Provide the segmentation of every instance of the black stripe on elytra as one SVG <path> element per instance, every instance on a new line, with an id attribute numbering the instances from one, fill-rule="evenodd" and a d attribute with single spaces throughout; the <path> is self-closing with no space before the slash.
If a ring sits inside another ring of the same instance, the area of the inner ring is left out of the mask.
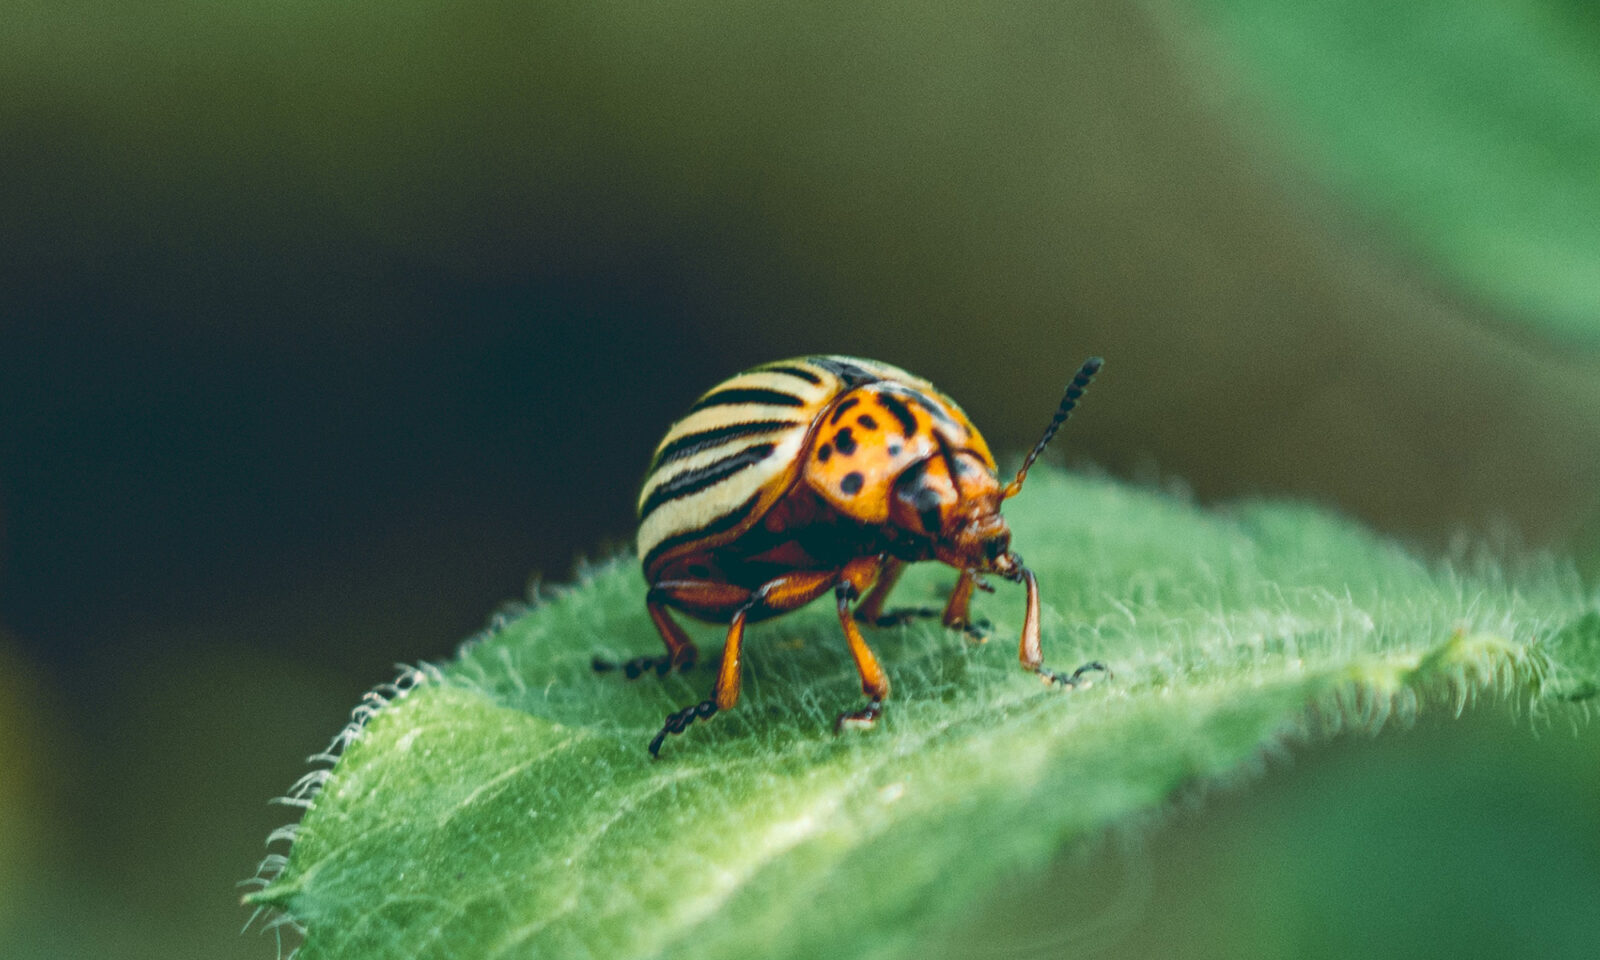
<path id="1" fill-rule="evenodd" d="M 837 424 L 844 414 L 850 409 L 859 403 L 859 398 L 855 397 L 850 397 L 838 405 L 834 410 L 829 419 L 830 425 Z"/>
<path id="2" fill-rule="evenodd" d="M 810 371 L 800 367 L 779 364 L 762 367 L 760 371 L 771 372 L 789 375 L 806 381 L 815 385 L 821 383 L 821 378 Z"/>
<path id="3" fill-rule="evenodd" d="M 754 404 L 802 407 L 806 402 L 801 398 L 779 390 L 763 388 L 729 388 L 715 391 L 705 396 L 691 407 L 689 412 L 693 413 L 710 407 L 745 404 Z"/>
<path id="4" fill-rule="evenodd" d="M 758 504 L 762 493 L 758 490 L 739 506 L 694 529 L 663 539 L 642 558 L 642 565 L 647 573 L 656 560 L 666 552 L 687 543 L 712 537 L 736 528 L 746 520 Z"/>
<path id="5" fill-rule="evenodd" d="M 814 356 L 806 359 L 811 363 L 839 377 L 847 387 L 854 387 L 863 383 L 873 382 L 882 379 L 881 376 L 852 363 L 827 356 Z"/>
<path id="6" fill-rule="evenodd" d="M 770 456 L 776 444 L 764 443 L 748 447 L 735 454 L 715 461 L 702 467 L 683 471 L 655 488 L 640 507 L 639 518 L 642 522 L 657 508 L 673 500 L 693 495 L 717 484 Z"/>
<path id="7" fill-rule="evenodd" d="M 806 426 L 801 423 L 782 420 L 764 420 L 725 425 L 685 435 L 676 439 L 659 450 L 651 467 L 651 472 L 669 463 L 682 459 L 731 440 L 757 436 L 781 429 Z"/>
<path id="8" fill-rule="evenodd" d="M 899 423 L 904 436 L 909 437 L 915 434 L 917 430 L 917 422 L 915 416 L 900 398 L 889 392 L 880 392 L 878 399 L 884 408 L 888 410 Z"/>

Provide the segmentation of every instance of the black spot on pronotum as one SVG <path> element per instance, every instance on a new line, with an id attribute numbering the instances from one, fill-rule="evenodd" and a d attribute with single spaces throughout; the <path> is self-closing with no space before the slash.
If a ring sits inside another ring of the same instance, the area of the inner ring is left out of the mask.
<path id="1" fill-rule="evenodd" d="M 871 431 L 878 429 L 878 422 L 869 414 L 862 414 L 857 419 L 857 424 L 866 430 Z"/>
<path id="2" fill-rule="evenodd" d="M 852 397 L 845 400 L 835 408 L 829 419 L 830 424 L 837 424 L 844 414 L 850 409 L 859 403 L 859 398 Z"/>
<path id="3" fill-rule="evenodd" d="M 929 465 L 929 459 L 923 459 L 911 464 L 901 473 L 897 483 L 902 489 L 909 490 L 920 485 Z"/>
<path id="4" fill-rule="evenodd" d="M 919 511 L 919 519 L 925 530 L 932 534 L 937 534 L 941 528 L 941 514 L 937 507 Z"/>
<path id="5" fill-rule="evenodd" d="M 816 456 L 818 461 L 825 463 L 831 458 L 833 451 L 832 444 L 824 443 L 818 448 Z"/>
<path id="6" fill-rule="evenodd" d="M 917 421 L 910 409 L 897 397 L 886 391 L 879 394 L 879 400 L 883 407 L 898 421 L 902 433 L 908 437 L 915 434 L 917 430 Z"/>
<path id="7" fill-rule="evenodd" d="M 896 457 L 900 455 L 903 449 L 900 444 L 890 443 L 887 448 L 887 451 L 890 457 Z"/>
<path id="8" fill-rule="evenodd" d="M 848 495 L 855 495 L 861 490 L 864 482 L 864 477 L 860 472 L 852 471 L 840 480 L 840 487 L 841 491 Z"/>
<path id="9" fill-rule="evenodd" d="M 857 443 L 852 434 L 851 428 L 847 427 L 838 431 L 834 438 L 834 444 L 840 453 L 847 456 L 853 454 L 857 448 Z"/>

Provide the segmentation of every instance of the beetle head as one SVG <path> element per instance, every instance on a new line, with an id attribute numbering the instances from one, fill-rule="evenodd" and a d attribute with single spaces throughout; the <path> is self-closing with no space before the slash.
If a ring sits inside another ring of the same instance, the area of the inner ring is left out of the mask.
<path id="1" fill-rule="evenodd" d="M 952 449 L 944 437 L 936 433 L 938 452 L 906 469 L 896 481 L 891 497 L 890 525 L 931 541 L 930 550 L 934 558 L 959 569 L 1002 573 L 1009 551 L 1011 532 L 999 509 L 1004 497 L 1003 487 L 982 457 L 970 451 Z"/>
<path id="2" fill-rule="evenodd" d="M 939 452 L 906 469 L 897 481 L 892 495 L 891 524 L 931 538 L 933 557 L 961 570 L 995 574 L 1015 582 L 1026 575 L 1020 558 L 1010 551 L 1011 532 L 999 509 L 1002 502 L 1020 492 L 1029 469 L 1071 413 L 1103 362 L 1098 356 L 1087 359 L 1069 385 L 1051 421 L 1012 481 L 1002 486 L 981 458 L 969 451 L 954 449 L 940 431 L 933 431 Z"/>

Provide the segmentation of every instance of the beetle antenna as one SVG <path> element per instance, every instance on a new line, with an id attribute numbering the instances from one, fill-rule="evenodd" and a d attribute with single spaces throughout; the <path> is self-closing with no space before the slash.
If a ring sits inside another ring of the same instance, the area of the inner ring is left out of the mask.
<path id="1" fill-rule="evenodd" d="M 1002 499 L 1007 499 L 1019 493 L 1030 467 L 1041 454 L 1063 424 L 1067 420 L 1090 383 L 1103 365 L 1103 358 L 1092 357 L 1086 360 L 1069 385 L 1049 425 L 1024 462 L 1013 480 L 1003 490 Z"/>

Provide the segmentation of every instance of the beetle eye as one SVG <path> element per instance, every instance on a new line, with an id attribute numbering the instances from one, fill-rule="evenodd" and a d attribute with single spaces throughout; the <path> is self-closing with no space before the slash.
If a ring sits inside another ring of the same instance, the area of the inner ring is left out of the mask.
<path id="1" fill-rule="evenodd" d="M 984 547 L 987 557 L 990 561 L 994 561 L 1006 552 L 1008 545 L 1005 538 L 1000 536 L 996 536 L 989 539 L 984 542 Z"/>

